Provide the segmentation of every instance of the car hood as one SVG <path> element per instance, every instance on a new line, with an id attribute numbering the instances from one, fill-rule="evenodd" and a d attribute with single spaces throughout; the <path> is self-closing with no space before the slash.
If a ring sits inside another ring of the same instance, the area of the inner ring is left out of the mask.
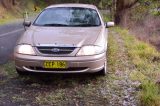
<path id="1" fill-rule="evenodd" d="M 22 36 L 21 41 L 18 43 L 25 43 L 30 44 L 34 46 L 36 46 L 45 44 L 56 44 L 69 45 L 73 45 L 77 47 L 81 47 L 83 45 L 89 45 L 94 44 L 98 37 L 101 33 L 102 31 L 102 27 L 41 27 L 31 26 L 24 34 L 24 36 Z"/>

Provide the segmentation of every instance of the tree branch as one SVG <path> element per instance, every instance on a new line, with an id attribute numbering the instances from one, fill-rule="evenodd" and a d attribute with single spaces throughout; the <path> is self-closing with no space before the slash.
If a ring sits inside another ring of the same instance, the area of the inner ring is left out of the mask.
<path id="1" fill-rule="evenodd" d="M 130 4 L 125 6 L 125 8 L 130 8 L 134 6 L 139 0 L 135 0 L 134 2 Z"/>

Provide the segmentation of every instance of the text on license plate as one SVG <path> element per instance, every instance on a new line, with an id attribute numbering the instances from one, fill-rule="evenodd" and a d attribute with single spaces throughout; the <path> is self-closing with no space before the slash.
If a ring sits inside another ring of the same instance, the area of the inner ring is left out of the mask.
<path id="1" fill-rule="evenodd" d="M 67 63 L 64 61 L 45 61 L 44 64 L 44 68 L 66 68 L 67 67 Z"/>

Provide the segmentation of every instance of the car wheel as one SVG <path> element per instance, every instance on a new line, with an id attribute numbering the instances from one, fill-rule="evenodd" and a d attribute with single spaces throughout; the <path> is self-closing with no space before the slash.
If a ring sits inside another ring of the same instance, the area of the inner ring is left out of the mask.
<path id="1" fill-rule="evenodd" d="M 98 72 L 99 74 L 100 75 L 105 76 L 107 73 L 107 62 L 104 63 L 104 68 Z"/>
<path id="2" fill-rule="evenodd" d="M 27 72 L 23 71 L 20 70 L 16 68 L 17 73 L 21 76 L 23 75 L 27 75 Z"/>

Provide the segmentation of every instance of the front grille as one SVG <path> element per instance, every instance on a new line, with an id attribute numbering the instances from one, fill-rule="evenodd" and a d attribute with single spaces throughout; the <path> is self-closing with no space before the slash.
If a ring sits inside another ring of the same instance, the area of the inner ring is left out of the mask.
<path id="1" fill-rule="evenodd" d="M 37 47 L 38 51 L 43 54 L 56 54 L 54 55 L 61 54 L 68 54 L 72 53 L 75 49 L 75 47 Z"/>
<path id="2" fill-rule="evenodd" d="M 87 69 L 87 67 L 72 67 L 64 69 L 54 69 L 50 68 L 36 67 L 28 67 L 29 69 L 41 71 L 79 71 Z"/>

